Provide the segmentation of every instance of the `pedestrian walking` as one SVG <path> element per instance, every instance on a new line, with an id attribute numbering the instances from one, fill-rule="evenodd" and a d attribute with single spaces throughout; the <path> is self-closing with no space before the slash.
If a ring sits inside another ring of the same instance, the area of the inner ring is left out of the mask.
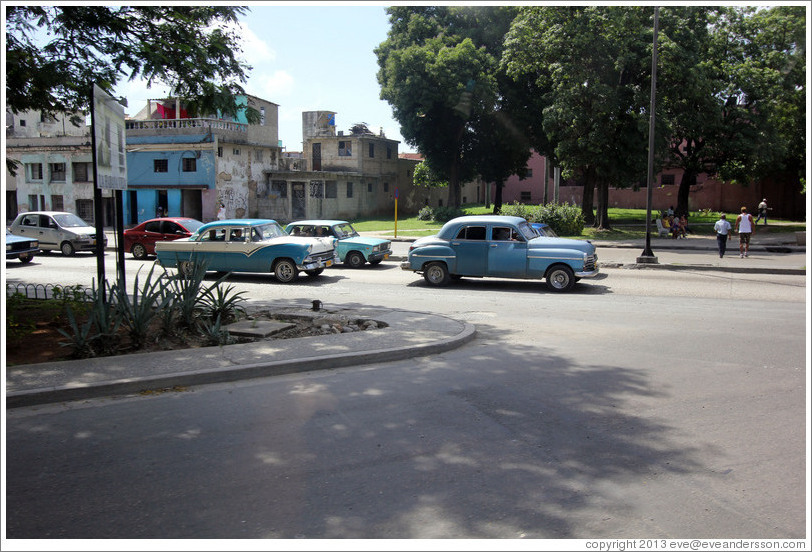
<path id="1" fill-rule="evenodd" d="M 218 211 L 217 215 L 217 219 L 220 220 L 224 220 L 226 217 L 226 210 L 224 204 L 220 202 Z"/>
<path id="2" fill-rule="evenodd" d="M 770 209 L 767 205 L 767 201 L 765 197 L 759 204 L 757 208 L 758 214 L 754 224 L 757 224 L 759 220 L 763 218 L 765 227 L 767 224 L 767 213 L 768 209 Z"/>
<path id="3" fill-rule="evenodd" d="M 719 220 L 715 223 L 714 228 L 716 232 L 718 250 L 720 259 L 723 258 L 726 251 L 727 242 L 731 236 L 731 225 L 726 219 L 726 215 L 722 213 Z"/>
<path id="4" fill-rule="evenodd" d="M 755 226 L 752 215 L 747 212 L 747 209 L 744 205 L 741 209 L 741 214 L 736 218 L 735 228 L 739 235 L 739 240 L 740 258 L 748 257 L 751 238 L 751 236 Z"/>

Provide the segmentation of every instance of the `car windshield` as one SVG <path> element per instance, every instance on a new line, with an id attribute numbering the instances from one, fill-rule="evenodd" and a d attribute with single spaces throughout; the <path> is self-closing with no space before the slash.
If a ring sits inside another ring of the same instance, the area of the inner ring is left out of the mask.
<path id="1" fill-rule="evenodd" d="M 539 236 L 529 223 L 525 222 L 520 222 L 518 228 L 522 236 L 527 240 L 532 239 Z"/>
<path id="2" fill-rule="evenodd" d="M 359 235 L 352 226 L 352 225 L 348 223 L 343 223 L 345 224 L 340 224 L 334 227 L 336 235 L 339 239 L 343 238 L 352 237 L 356 237 Z"/>
<path id="3" fill-rule="evenodd" d="M 263 224 L 259 226 L 254 227 L 255 232 L 257 232 L 261 235 L 263 240 L 270 239 L 278 237 L 287 236 L 287 234 L 282 228 L 279 224 L 274 222 L 274 223 Z"/>
<path id="4" fill-rule="evenodd" d="M 53 217 L 59 225 L 59 226 L 64 228 L 77 227 L 87 227 L 91 225 L 89 224 L 76 215 L 71 213 L 55 215 Z"/>

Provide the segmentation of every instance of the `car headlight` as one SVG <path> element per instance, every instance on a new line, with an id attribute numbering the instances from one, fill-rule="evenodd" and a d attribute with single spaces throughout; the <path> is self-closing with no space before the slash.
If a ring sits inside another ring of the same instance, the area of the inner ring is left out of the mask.
<path id="1" fill-rule="evenodd" d="M 33 241 L 31 245 L 31 246 L 35 248 L 38 247 L 38 241 Z"/>
<path id="2" fill-rule="evenodd" d="M 13 248 L 12 247 L 11 244 L 6 244 L 6 250 L 9 251 Z"/>

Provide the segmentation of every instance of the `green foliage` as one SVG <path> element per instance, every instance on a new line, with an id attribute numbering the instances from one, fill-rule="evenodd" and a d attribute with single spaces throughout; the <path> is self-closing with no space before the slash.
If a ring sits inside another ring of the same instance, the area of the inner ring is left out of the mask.
<path id="1" fill-rule="evenodd" d="M 547 223 L 559 236 L 579 236 L 583 233 L 585 222 L 582 211 L 579 207 L 569 204 L 561 204 L 549 203 L 545 205 L 528 205 L 516 202 L 502 206 L 501 214 L 507 216 L 516 216 L 524 218 L 530 222 Z"/>
<path id="2" fill-rule="evenodd" d="M 122 325 L 127 329 L 134 347 L 139 348 L 143 345 L 147 338 L 152 322 L 160 312 L 172 312 L 168 307 L 171 302 L 171 295 L 166 293 L 167 284 L 165 279 L 159 277 L 153 280 L 155 265 L 153 264 L 142 287 L 139 286 L 139 277 L 140 269 L 135 278 L 132 299 L 126 290 L 114 284 L 112 294 L 115 298 L 117 308 L 122 320 Z"/>
<path id="3" fill-rule="evenodd" d="M 95 356 L 94 344 L 98 335 L 94 330 L 94 323 L 93 319 L 89 318 L 82 324 L 78 323 L 72 308 L 67 305 L 66 310 L 70 333 L 58 327 L 58 332 L 69 340 L 65 342 L 59 342 L 60 346 L 69 346 L 73 348 L 73 356 L 80 358 L 86 358 Z"/>
<path id="4" fill-rule="evenodd" d="M 431 168 L 425 160 L 416 165 L 413 174 L 413 181 L 416 186 L 431 188 L 432 187 L 448 187 L 448 182 L 440 178 Z"/>
<path id="5" fill-rule="evenodd" d="M 247 292 L 243 291 L 235 293 L 233 285 L 223 288 L 221 279 L 203 292 L 201 296 L 201 308 L 203 316 L 210 320 L 222 321 L 228 323 L 237 318 L 239 314 L 245 314 L 245 310 L 242 304 L 246 299 L 242 296 Z"/>
<path id="6" fill-rule="evenodd" d="M 448 207 L 444 206 L 442 207 L 438 207 L 433 210 L 433 220 L 438 223 L 444 223 L 456 217 L 464 215 L 464 211 L 460 208 Z"/>
<path id="7" fill-rule="evenodd" d="M 234 343 L 235 339 L 231 336 L 227 329 L 221 327 L 221 317 L 218 315 L 214 320 L 204 320 L 200 326 L 200 331 L 209 344 L 222 346 Z"/>
<path id="8" fill-rule="evenodd" d="M 425 206 L 420 209 L 417 216 L 418 220 L 424 221 L 428 221 L 433 220 L 433 208 L 429 206 Z"/>
<path id="9" fill-rule="evenodd" d="M 250 68 L 241 61 L 241 36 L 233 24 L 248 8 L 217 6 L 123 6 L 89 5 L 65 6 L 18 5 L 6 7 L 6 106 L 16 113 L 30 109 L 52 114 L 58 112 L 79 113 L 87 110 L 89 97 L 88 84 L 94 82 L 110 93 L 120 80 L 142 78 L 150 84 L 167 84 L 171 93 L 193 101 L 199 112 L 207 114 L 219 111 L 235 117 L 241 109 L 236 103 L 236 95 L 245 94 L 239 83 L 245 83 Z M 249 114 L 249 119 L 258 122 L 259 113 Z"/>
<path id="10" fill-rule="evenodd" d="M 34 327 L 32 323 L 25 320 L 25 317 L 18 317 L 18 313 L 24 312 L 25 304 L 29 301 L 26 296 L 20 293 L 15 293 L 7 298 L 6 309 L 6 331 L 7 339 L 12 342 L 33 331 Z"/>
<path id="11" fill-rule="evenodd" d="M 191 330 L 197 326 L 197 319 L 201 310 L 201 291 L 207 268 L 205 262 L 198 262 L 193 258 L 190 262 L 192 267 L 189 274 L 182 274 L 180 268 L 176 277 L 170 279 L 170 289 L 173 297 L 172 308 L 177 314 L 177 322 L 183 328 Z"/>

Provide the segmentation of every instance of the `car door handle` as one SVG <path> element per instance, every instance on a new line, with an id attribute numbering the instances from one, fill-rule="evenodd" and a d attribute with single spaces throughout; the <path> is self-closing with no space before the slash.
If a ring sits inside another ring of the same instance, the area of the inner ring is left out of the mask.
<path id="1" fill-rule="evenodd" d="M 490 247 L 493 248 L 497 248 L 498 246 L 498 244 L 491 244 Z"/>

